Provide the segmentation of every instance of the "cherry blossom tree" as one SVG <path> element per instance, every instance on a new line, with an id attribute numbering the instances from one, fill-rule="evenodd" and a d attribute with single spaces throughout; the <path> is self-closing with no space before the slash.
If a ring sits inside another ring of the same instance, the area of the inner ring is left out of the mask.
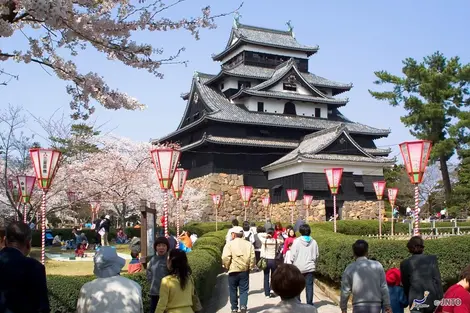
<path id="1" fill-rule="evenodd" d="M 156 32 L 183 29 L 188 31 L 198 40 L 200 28 L 214 28 L 216 18 L 228 15 L 234 12 L 212 15 L 209 6 L 203 8 L 199 17 L 171 20 L 160 15 L 178 7 L 187 0 L 174 0 L 168 4 L 160 0 L 25 0 L 0 0 L 0 39 L 3 39 L 0 51 L 0 61 L 10 60 L 30 64 L 37 64 L 50 69 L 61 79 L 70 82 L 66 90 L 72 97 L 70 104 L 75 119 L 86 119 L 95 111 L 91 101 L 95 100 L 108 109 L 126 109 L 130 110 L 143 109 L 144 105 L 135 98 L 111 88 L 99 74 L 94 72 L 80 73 L 76 64 L 76 58 L 82 50 L 92 47 L 101 53 L 105 54 L 109 60 L 115 60 L 133 68 L 146 70 L 160 79 L 164 76 L 158 69 L 164 64 L 187 63 L 178 59 L 184 49 L 183 47 L 173 54 L 165 56 L 163 48 L 155 48 L 149 44 L 136 42 L 132 37 L 138 32 Z M 14 38 L 16 34 L 24 38 L 28 47 L 24 50 L 9 49 L 8 39 Z M 5 84 L 16 76 L 1 69 L 0 73 L 6 78 L 0 84 Z"/>

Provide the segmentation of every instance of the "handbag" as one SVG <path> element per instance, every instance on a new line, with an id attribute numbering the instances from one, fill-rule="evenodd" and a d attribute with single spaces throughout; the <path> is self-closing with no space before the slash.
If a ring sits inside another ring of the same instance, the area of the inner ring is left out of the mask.
<path id="1" fill-rule="evenodd" d="M 275 258 L 275 262 L 277 262 L 279 264 L 284 263 L 284 255 L 282 253 L 282 246 L 281 244 L 278 248 L 277 240 L 276 238 L 276 245 L 275 250 L 276 248 Z"/>
<path id="2" fill-rule="evenodd" d="M 257 264 L 257 267 L 261 270 L 263 270 L 267 268 L 267 261 L 265 257 L 261 257 Z M 266 252 L 266 246 L 267 240 L 265 240 L 265 247 L 264 251 Z"/>

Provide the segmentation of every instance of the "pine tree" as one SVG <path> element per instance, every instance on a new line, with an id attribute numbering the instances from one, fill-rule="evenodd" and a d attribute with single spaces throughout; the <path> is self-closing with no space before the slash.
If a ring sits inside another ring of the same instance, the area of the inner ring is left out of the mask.
<path id="1" fill-rule="evenodd" d="M 433 147 L 430 162 L 439 161 L 446 198 L 449 201 L 452 190 L 447 161 L 454 155 L 458 142 L 449 133 L 453 121 L 460 113 L 463 107 L 470 105 L 469 93 L 470 71 L 470 64 L 462 65 L 457 57 L 447 59 L 441 52 L 436 52 L 419 63 L 411 57 L 403 61 L 404 66 L 402 70 L 403 76 L 397 76 L 385 71 L 374 72 L 378 79 L 374 83 L 378 85 L 387 84 L 393 85 L 393 89 L 389 91 L 368 91 L 375 99 L 388 101 L 391 106 L 402 106 L 408 113 L 400 119 L 405 126 L 410 127 L 410 133 L 419 139 L 432 141 Z"/>

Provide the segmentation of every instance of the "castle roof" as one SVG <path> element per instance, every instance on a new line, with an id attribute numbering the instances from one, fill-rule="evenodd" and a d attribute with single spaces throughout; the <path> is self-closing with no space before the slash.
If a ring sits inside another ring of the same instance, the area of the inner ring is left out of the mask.
<path id="1" fill-rule="evenodd" d="M 333 120 L 302 116 L 290 116 L 282 114 L 258 112 L 248 111 L 245 107 L 234 104 L 222 93 L 218 90 L 207 85 L 207 82 L 215 76 L 202 73 L 196 73 L 192 85 L 184 116 L 189 109 L 193 95 L 197 92 L 204 103 L 206 108 L 205 112 L 200 119 L 182 127 L 182 122 L 176 131 L 158 140 L 159 141 L 164 141 L 177 134 L 187 131 L 200 124 L 204 120 L 211 120 L 221 122 L 271 126 L 285 128 L 305 129 L 314 131 L 327 129 L 338 126 L 342 123 L 347 126 L 349 133 L 369 135 L 379 137 L 387 136 L 391 131 L 388 129 L 380 129 L 347 120 Z"/>
<path id="2" fill-rule="evenodd" d="M 269 79 L 255 86 L 248 88 L 243 88 L 237 93 L 230 98 L 232 99 L 236 99 L 243 96 L 256 96 L 261 97 L 282 99 L 303 101 L 320 103 L 333 104 L 340 106 L 347 104 L 348 99 L 339 99 L 328 96 L 319 90 L 313 85 L 309 83 L 298 69 L 294 59 L 291 58 L 287 61 L 276 68 Z M 278 83 L 289 74 L 294 74 L 300 82 L 312 92 L 312 95 L 308 95 L 290 92 L 286 92 L 267 90 L 269 88 Z"/>
<path id="3" fill-rule="evenodd" d="M 267 80 L 271 78 L 276 70 L 277 69 L 271 68 L 265 68 L 247 65 L 243 64 L 238 65 L 230 68 L 222 67 L 222 70 L 216 75 L 210 79 L 207 83 L 211 84 L 216 81 L 225 76 L 231 76 L 243 78 L 250 78 L 254 79 Z M 333 96 L 349 90 L 354 86 L 350 83 L 342 83 L 330 80 L 312 73 L 306 73 L 302 72 L 301 74 L 308 83 L 318 88 L 333 88 Z"/>
<path id="4" fill-rule="evenodd" d="M 218 54 L 213 56 L 214 60 L 218 61 L 224 58 L 228 54 L 244 44 L 251 44 L 269 47 L 287 49 L 293 51 L 298 51 L 305 52 L 307 57 L 317 52 L 319 48 L 318 46 L 306 46 L 299 43 L 297 41 L 293 35 L 292 31 L 285 31 L 246 25 L 236 23 L 232 29 L 229 40 L 225 49 Z"/>
<path id="5" fill-rule="evenodd" d="M 373 155 L 361 147 L 349 134 L 349 126 L 345 123 L 339 123 L 337 126 L 319 131 L 306 136 L 296 149 L 274 162 L 262 168 L 264 172 L 277 168 L 286 166 L 301 161 L 317 160 L 340 161 L 383 164 L 394 164 L 395 160 L 382 157 L 378 157 Z M 347 141 L 355 147 L 360 152 L 356 155 L 351 155 L 322 152 L 333 143 L 343 135 L 344 135 Z"/>

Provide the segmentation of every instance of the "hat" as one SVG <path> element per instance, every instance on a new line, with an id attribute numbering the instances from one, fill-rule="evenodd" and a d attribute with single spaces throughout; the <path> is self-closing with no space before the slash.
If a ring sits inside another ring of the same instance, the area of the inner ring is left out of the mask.
<path id="1" fill-rule="evenodd" d="M 231 232 L 232 233 L 242 233 L 244 232 L 243 228 L 239 226 L 234 226 L 236 227 L 232 227 Z"/>
<path id="2" fill-rule="evenodd" d="M 105 246 L 98 249 L 94 257 L 94 274 L 99 278 L 106 278 L 115 276 L 119 274 L 121 270 L 125 265 L 126 261 L 122 258 L 118 256 L 115 248 L 113 247 Z"/>
<path id="3" fill-rule="evenodd" d="M 397 268 L 390 268 L 386 273 L 386 280 L 388 285 L 395 286 L 399 286 L 401 283 L 401 274 L 399 269 Z"/>
<path id="4" fill-rule="evenodd" d="M 162 237 L 159 237 L 155 240 L 154 245 L 155 251 L 158 244 L 165 244 L 167 246 L 167 250 L 170 250 L 170 246 L 169 241 L 166 237 L 160 236 Z"/>
<path id="5" fill-rule="evenodd" d="M 110 215 L 106 215 L 105 218 L 106 219 L 110 219 Z"/>

